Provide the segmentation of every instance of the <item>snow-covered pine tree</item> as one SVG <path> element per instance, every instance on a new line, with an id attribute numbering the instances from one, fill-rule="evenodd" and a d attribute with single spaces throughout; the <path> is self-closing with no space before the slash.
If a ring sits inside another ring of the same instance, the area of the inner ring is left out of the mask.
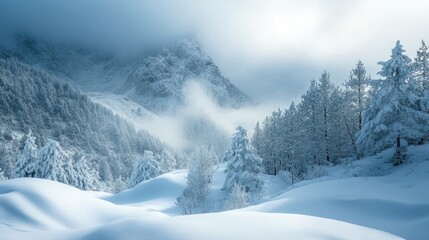
<path id="1" fill-rule="evenodd" d="M 40 149 L 39 154 L 36 171 L 35 177 L 53 180 L 67 184 L 74 174 L 73 169 L 71 163 L 66 154 L 57 141 L 48 138 L 48 141 L 44 147 Z"/>
<path id="2" fill-rule="evenodd" d="M 287 153 L 286 142 L 286 136 L 285 131 L 286 133 L 285 117 L 284 113 L 281 109 L 277 109 L 279 110 L 273 112 L 271 118 L 271 126 L 272 146 L 271 159 L 273 160 L 271 170 L 270 172 L 276 176 L 280 170 L 284 169 Z"/>
<path id="3" fill-rule="evenodd" d="M 350 108 L 353 111 L 349 111 L 348 114 L 353 114 L 351 117 L 352 120 L 350 125 L 351 131 L 355 134 L 362 128 L 363 120 L 363 114 L 367 106 L 369 98 L 368 91 L 370 78 L 366 74 L 366 70 L 363 63 L 359 60 L 355 68 L 351 70 L 349 79 L 345 81 L 346 92 L 348 97 L 345 100 L 350 103 Z"/>
<path id="4" fill-rule="evenodd" d="M 271 153 L 272 151 L 272 136 L 271 119 L 267 116 L 263 122 L 262 125 L 262 131 L 260 134 L 259 146 L 257 147 L 260 149 L 255 149 L 255 152 L 263 159 L 262 164 L 265 173 L 269 174 L 273 160 L 271 159 L 272 155 Z M 229 149 L 225 155 L 223 159 L 223 161 L 225 161 L 232 158 L 233 153 L 231 149 Z"/>
<path id="5" fill-rule="evenodd" d="M 94 169 L 92 169 L 89 167 L 85 158 L 81 158 L 75 165 L 75 170 L 76 174 L 74 180 L 75 178 L 75 182 L 72 183 L 72 185 L 80 189 L 85 190 L 95 190 L 99 189 L 100 181 L 99 173 Z"/>
<path id="6" fill-rule="evenodd" d="M 128 187 L 131 188 L 135 186 L 139 183 L 141 182 L 157 176 L 161 173 L 159 163 L 156 159 L 152 151 L 145 151 L 143 156 L 141 160 L 134 166 L 133 171 L 130 178 L 128 183 Z"/>
<path id="7" fill-rule="evenodd" d="M 108 163 L 106 158 L 101 158 L 99 162 L 99 170 L 100 178 L 106 182 L 111 183 L 115 182 L 114 181 L 113 175 L 110 167 L 109 163 Z"/>
<path id="8" fill-rule="evenodd" d="M 215 167 L 219 161 L 217 156 L 213 148 L 209 149 L 206 145 L 198 146 L 192 154 L 191 152 L 189 163 L 189 169 L 187 177 L 187 186 L 182 193 L 177 199 L 177 205 L 181 207 L 184 214 L 203 213 L 209 212 L 211 208 L 210 188 L 215 170 Z"/>
<path id="9" fill-rule="evenodd" d="M 255 129 L 254 127 L 254 132 L 252 136 L 251 141 L 252 146 L 254 146 L 257 153 L 257 154 L 261 154 L 259 152 L 261 151 L 263 144 L 263 135 L 261 127 L 260 129 L 260 125 L 259 120 L 256 124 Z"/>
<path id="10" fill-rule="evenodd" d="M 417 54 L 415 58 L 414 57 L 413 70 L 413 77 L 416 82 L 420 85 L 420 87 L 426 91 L 429 91 L 429 48 L 425 43 L 422 39 L 422 41 L 421 46 L 417 52 Z"/>
<path id="11" fill-rule="evenodd" d="M 65 158 L 64 164 L 63 165 L 63 169 L 65 173 L 65 176 L 67 180 L 67 184 L 73 186 L 77 187 L 78 177 L 77 173 L 73 165 L 71 158 Z"/>
<path id="12" fill-rule="evenodd" d="M 166 173 L 174 170 L 175 168 L 176 170 L 176 162 L 177 162 L 175 158 L 170 151 L 164 149 L 157 157 L 159 158 L 160 169 L 162 173 Z"/>
<path id="13" fill-rule="evenodd" d="M 374 154 L 391 147 L 395 147 L 396 152 L 393 161 L 394 165 L 400 165 L 404 160 L 404 145 L 408 143 L 414 143 L 423 137 L 428 132 L 429 120 L 429 116 L 426 112 L 421 110 L 420 98 L 413 91 L 414 87 L 410 86 L 411 64 L 411 59 L 405 55 L 401 44 L 398 40 L 394 49 L 393 47 L 391 58 L 385 62 L 379 62 L 383 69 L 378 73 L 384 78 L 371 101 L 370 105 L 365 114 L 363 127 L 359 133 L 357 138 L 357 142 L 360 152 L 365 156 Z"/>
<path id="14" fill-rule="evenodd" d="M 271 116 L 267 117 L 263 124 L 263 129 L 260 129 L 259 124 L 256 126 L 251 145 L 259 151 L 255 152 L 263 159 L 262 163 L 265 173 L 269 174 L 276 175 L 281 171 L 295 169 L 295 164 L 297 163 L 296 154 L 297 142 L 299 129 L 298 125 L 299 125 L 297 117 L 297 109 L 294 103 L 292 103 L 289 108 L 283 111 L 279 110 L 273 112 Z M 254 144 L 258 146 L 259 150 L 253 145 Z"/>
<path id="15" fill-rule="evenodd" d="M 345 100 L 345 92 L 341 89 L 339 87 L 335 86 L 332 90 L 329 101 L 328 114 L 329 112 L 327 124 L 329 137 L 328 145 L 329 153 L 331 157 L 331 161 L 335 163 L 339 159 L 350 156 L 354 154 L 356 155 L 357 150 L 354 139 L 357 129 L 352 130 L 345 119 L 347 117 L 346 112 L 351 104 Z"/>
<path id="16" fill-rule="evenodd" d="M 280 148 L 283 150 L 281 159 L 281 165 L 278 172 L 286 170 L 290 172 L 295 164 L 295 142 L 294 138 L 296 135 L 296 124 L 295 120 L 296 114 L 296 108 L 293 102 L 292 102 L 289 108 L 284 111 L 282 116 L 280 125 L 281 127 L 281 134 L 280 138 L 282 139 Z"/>
<path id="17" fill-rule="evenodd" d="M 301 98 L 301 101 L 298 106 L 298 111 L 299 119 L 302 123 L 301 126 L 301 130 L 299 134 L 300 139 L 302 140 L 299 146 L 297 146 L 296 151 L 297 155 L 300 156 L 300 159 L 308 163 L 319 164 L 325 160 L 320 157 L 320 153 L 324 152 L 321 142 L 323 141 L 323 135 L 319 134 L 320 130 L 320 126 L 323 126 L 323 122 L 321 120 L 321 115 L 319 114 L 318 107 L 319 102 L 318 86 L 315 80 L 311 80 L 309 89 L 306 92 Z"/>
<path id="18" fill-rule="evenodd" d="M 262 171 L 262 160 L 255 152 L 254 148 L 249 143 L 246 130 L 242 127 L 238 126 L 232 140 L 230 152 L 231 154 L 225 156 L 227 164 L 227 168 L 225 169 L 226 177 L 224 184 L 223 189 L 227 191 L 228 193 L 232 191 L 234 184 L 240 184 L 244 188 L 245 192 L 249 194 L 251 199 L 256 199 L 261 195 L 264 182 L 259 178 Z"/>
<path id="19" fill-rule="evenodd" d="M 243 208 L 248 206 L 249 204 L 249 199 L 248 195 L 244 189 L 243 188 L 243 187 L 236 183 L 237 184 L 234 184 L 231 191 L 228 195 L 224 202 L 224 210 L 230 210 Z"/>
<path id="20" fill-rule="evenodd" d="M 36 138 L 32 136 L 32 131 L 30 130 L 26 137 L 25 144 L 23 149 L 21 153 L 17 156 L 17 160 L 11 174 L 11 178 L 30 177 L 34 177 L 36 174 L 36 168 L 38 151 L 37 147 L 35 143 Z"/>
<path id="21" fill-rule="evenodd" d="M 410 83 L 412 84 L 412 91 L 416 92 L 416 93 L 420 99 L 418 103 L 420 106 L 421 111 L 429 112 L 429 45 L 428 47 L 422 39 L 422 45 L 417 52 L 417 56 L 414 58 L 412 78 Z M 429 139 L 429 133 L 426 133 L 424 137 L 419 142 L 423 143 Z"/>
<path id="22" fill-rule="evenodd" d="M 282 135 L 284 126 L 283 117 L 282 111 L 279 108 L 276 112 L 275 110 L 270 117 L 268 117 L 264 124 L 263 144 L 265 145 L 261 152 L 263 159 L 262 165 L 265 169 L 265 173 L 275 175 L 281 170 L 281 165 L 283 160 L 284 152 L 284 139 Z"/>
<path id="23" fill-rule="evenodd" d="M 321 135 L 320 139 L 322 140 L 320 143 L 323 150 L 323 159 L 327 162 L 331 162 L 332 158 L 330 150 L 330 143 L 331 139 L 329 126 L 331 119 L 330 120 L 331 114 L 330 108 L 331 106 L 331 95 L 334 89 L 333 85 L 330 81 L 330 74 L 326 71 L 324 71 L 319 79 L 319 89 L 318 93 L 319 97 L 318 105 L 319 113 L 322 119 L 322 125 L 317 128 L 318 129 L 317 133 Z"/>
<path id="24" fill-rule="evenodd" d="M 309 151 L 304 149 L 306 148 L 302 143 L 302 139 L 304 139 L 303 122 L 302 117 L 303 115 L 293 102 L 292 102 L 287 111 L 285 111 L 286 124 L 285 129 L 286 127 L 285 138 L 286 138 L 287 160 L 284 170 L 290 173 L 291 181 L 293 184 L 297 179 L 302 179 L 303 175 L 306 171 L 308 166 L 308 159 L 302 157 L 304 152 Z"/>

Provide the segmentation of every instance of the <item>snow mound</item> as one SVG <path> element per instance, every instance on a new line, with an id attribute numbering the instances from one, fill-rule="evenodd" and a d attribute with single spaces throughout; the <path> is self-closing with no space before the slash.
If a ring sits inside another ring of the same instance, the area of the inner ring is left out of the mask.
<path id="1" fill-rule="evenodd" d="M 381 231 L 330 219 L 293 214 L 265 213 L 244 210 L 207 214 L 184 216 L 170 216 L 160 211 L 168 212 L 176 196 L 184 187 L 186 172 L 182 170 L 173 172 L 142 183 L 132 189 L 116 195 L 109 195 L 97 192 L 85 192 L 63 184 L 47 180 L 37 179 L 17 179 L 0 182 L 0 235 L 6 239 L 140 239 L 282 239 L 286 238 L 304 239 L 401 239 L 395 236 Z"/>
<path id="2" fill-rule="evenodd" d="M 98 199 L 94 193 L 82 191 L 73 187 L 60 183 L 43 179 L 20 178 L 20 179 L 7 180 L 0 183 L 0 214 L 1 224 L 12 227 L 17 230 L 26 231 L 37 230 L 70 229 L 101 224 L 106 221 L 110 221 L 132 213 L 131 209 L 119 208 L 111 208 L 115 204 Z M 105 211 L 105 209 L 112 209 L 112 211 Z"/>
<path id="3" fill-rule="evenodd" d="M 0 236 L 8 239 L 168 239 L 342 239 L 425 239 L 429 222 L 429 193 L 427 189 L 429 182 L 429 145 L 410 147 L 409 152 L 410 159 L 404 164 L 394 168 L 388 160 L 389 151 L 369 158 L 346 164 L 327 168 L 328 176 L 299 183 L 286 189 L 279 178 L 272 176 L 263 176 L 265 196 L 260 204 L 243 209 L 218 213 L 183 216 L 175 204 L 176 198 L 185 187 L 187 170 L 178 170 L 141 183 L 131 189 L 115 195 L 98 192 L 86 192 L 60 183 L 39 179 L 17 179 L 0 182 Z M 221 200 L 225 193 L 221 189 L 225 176 L 224 172 L 225 164 L 221 164 L 214 176 L 212 188 L 212 196 L 216 202 Z"/>
<path id="4" fill-rule="evenodd" d="M 372 175 L 378 175 L 383 172 L 388 175 L 367 177 L 367 176 L 342 179 L 336 179 L 320 182 L 301 183 L 302 186 L 288 191 L 264 203 L 247 208 L 247 211 L 286 213 L 293 213 L 309 215 L 339 220 L 382 230 L 410 239 L 426 239 L 427 226 L 429 226 L 429 193 L 426 188 L 429 184 L 429 162 L 425 156 L 429 156 L 429 145 L 410 147 L 410 160 L 405 164 L 398 167 L 392 167 L 390 162 L 385 161 L 389 151 L 380 155 L 364 159 L 357 162 L 355 168 L 362 169 L 378 169 L 378 174 L 372 174 L 376 171 L 368 172 Z"/>
<path id="5" fill-rule="evenodd" d="M 184 239 L 193 240 L 208 239 L 206 240 L 231 239 L 324 239 L 401 239 L 390 234 L 375 230 L 359 226 L 333 220 L 307 216 L 290 214 L 279 214 L 257 213 L 234 211 L 221 213 L 164 218 L 166 219 L 128 219 L 104 226 L 93 231 L 83 237 L 82 239 L 89 240 L 102 239 L 106 240 L 115 239 L 175 239 L 180 240 Z"/>
<path id="6" fill-rule="evenodd" d="M 186 186 L 186 180 L 187 170 L 179 170 L 177 171 L 171 172 L 143 182 L 132 188 L 123 192 L 111 196 L 101 197 L 104 199 L 115 204 L 122 205 L 140 206 L 152 210 L 172 214 L 176 214 L 180 213 L 180 209 L 178 209 L 175 203 L 175 200 L 181 193 Z"/>

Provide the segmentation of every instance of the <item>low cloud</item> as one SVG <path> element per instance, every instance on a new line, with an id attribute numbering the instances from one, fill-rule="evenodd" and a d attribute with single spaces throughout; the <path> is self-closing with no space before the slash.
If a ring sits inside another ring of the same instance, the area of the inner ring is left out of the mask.
<path id="1" fill-rule="evenodd" d="M 429 30 L 426 26 L 429 3 L 424 0 L 405 1 L 373 0 L 311 0 L 307 1 L 285 0 L 266 0 L 234 1 L 222 0 L 202 1 L 180 0 L 159 0 L 155 1 L 133 0 L 124 1 L 112 0 L 75 0 L 71 1 L 43 0 L 2 0 L 0 4 L 0 43 L 7 43 L 15 32 L 25 32 L 47 40 L 74 42 L 131 54 L 141 48 L 149 48 L 168 42 L 171 37 L 184 32 L 195 34 L 201 42 L 204 48 L 219 66 L 224 75 L 240 88 L 245 90 L 250 96 L 262 102 L 277 100 L 285 103 L 297 99 L 312 78 L 317 78 L 323 70 L 329 71 L 334 82 L 340 85 L 348 75 L 349 71 L 359 59 L 364 62 L 369 73 L 375 77 L 379 69 L 377 62 L 388 58 L 396 40 L 400 39 L 410 56 L 414 56 L 422 38 L 429 41 Z"/>
<path id="2" fill-rule="evenodd" d="M 174 115 L 162 116 L 153 115 L 144 117 L 131 117 L 123 112 L 117 111 L 116 112 L 127 118 L 139 129 L 143 129 L 156 136 L 170 145 L 180 150 L 191 150 L 197 145 L 202 144 L 213 145 L 220 154 L 229 146 L 230 140 L 237 126 L 240 125 L 248 129 L 249 138 L 252 135 L 256 122 L 262 120 L 279 106 L 263 104 L 244 107 L 239 109 L 225 108 L 218 106 L 200 81 L 196 80 L 190 80 L 184 85 L 183 89 L 185 98 L 184 105 L 179 108 Z"/>

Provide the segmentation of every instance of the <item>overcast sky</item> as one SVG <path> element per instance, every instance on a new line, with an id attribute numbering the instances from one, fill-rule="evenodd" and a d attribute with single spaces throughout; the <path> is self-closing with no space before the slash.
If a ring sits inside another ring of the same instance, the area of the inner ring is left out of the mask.
<path id="1" fill-rule="evenodd" d="M 211 1 L 167 0 L 146 1 L 78 0 L 61 1 L 57 0 L 1 0 L 0 5 L 0 42 L 6 43 L 9 36 L 16 31 L 25 32 L 58 41 L 82 42 L 102 47 L 131 51 L 139 47 L 163 40 L 182 32 L 191 32 L 195 34 L 205 49 L 218 65 L 226 77 L 258 101 L 279 101 L 288 104 L 291 100 L 298 100 L 312 78 L 317 78 L 324 69 L 330 72 L 333 82 L 341 83 L 348 77 L 348 73 L 359 59 L 363 61 L 370 73 L 375 76 L 378 70 L 377 61 L 386 60 L 396 40 L 401 40 L 408 54 L 413 58 L 422 38 L 429 40 L 429 2 L 422 0 L 310 0 L 305 1 L 279 0 L 215 0 Z"/>

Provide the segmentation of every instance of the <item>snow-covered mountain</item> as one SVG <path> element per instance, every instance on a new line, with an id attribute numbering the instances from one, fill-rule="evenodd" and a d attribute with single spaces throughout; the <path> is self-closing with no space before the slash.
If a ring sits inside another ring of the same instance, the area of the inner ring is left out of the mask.
<path id="1" fill-rule="evenodd" d="M 17 155 L 23 148 L 23 144 L 30 129 L 39 147 L 43 146 L 48 138 L 58 141 L 62 146 L 73 154 L 73 160 L 84 158 L 96 169 L 100 172 L 101 181 L 111 182 L 119 178 L 125 179 L 129 177 L 130 172 L 136 160 L 147 150 L 151 150 L 155 152 L 160 152 L 168 147 L 162 142 L 145 131 L 139 131 L 126 121 L 108 109 L 94 102 L 80 91 L 74 88 L 57 77 L 51 75 L 40 69 L 34 68 L 15 59 L 0 59 L 0 167 L 8 178 L 15 164 Z"/>
<path id="2" fill-rule="evenodd" d="M 223 76 L 219 69 L 210 57 L 193 37 L 188 35 L 179 37 L 175 42 L 164 47 L 139 52 L 125 56 L 99 50 L 72 45 L 66 45 L 54 44 L 39 40 L 20 34 L 16 39 L 15 47 L 2 51 L 1 56 L 12 56 L 32 66 L 36 66 L 77 84 L 89 91 L 105 91 L 126 96 L 151 111 L 160 114 L 174 112 L 177 107 L 183 104 L 185 97 L 182 90 L 187 81 L 192 80 L 197 81 L 206 88 L 208 92 L 219 106 L 237 108 L 250 103 L 250 98 Z"/>

